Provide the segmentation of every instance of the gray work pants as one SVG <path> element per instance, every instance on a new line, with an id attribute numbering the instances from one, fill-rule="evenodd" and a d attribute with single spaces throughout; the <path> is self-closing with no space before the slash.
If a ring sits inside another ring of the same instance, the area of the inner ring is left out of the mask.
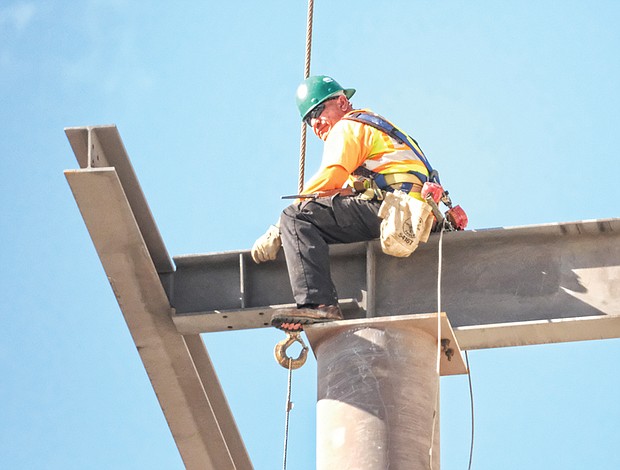
<path id="1" fill-rule="evenodd" d="M 295 301 L 298 305 L 311 304 L 320 304 L 333 305 L 337 304 L 337 293 L 331 278 L 328 244 L 347 243 L 370 240 L 379 237 L 381 220 L 377 215 L 380 205 L 380 201 L 370 201 L 357 198 L 336 196 L 331 198 L 320 198 L 290 205 L 282 213 L 280 220 L 280 232 L 292 289 Z"/>

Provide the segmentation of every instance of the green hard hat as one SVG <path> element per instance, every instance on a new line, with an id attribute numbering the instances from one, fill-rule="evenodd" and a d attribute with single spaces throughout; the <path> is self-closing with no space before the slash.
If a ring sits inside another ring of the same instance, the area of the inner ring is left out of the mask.
<path id="1" fill-rule="evenodd" d="M 331 77 L 323 75 L 309 77 L 302 82 L 297 89 L 296 96 L 296 103 L 302 119 L 318 105 L 341 92 L 343 92 L 348 99 L 352 97 L 356 90 L 354 89 L 345 89 Z"/>

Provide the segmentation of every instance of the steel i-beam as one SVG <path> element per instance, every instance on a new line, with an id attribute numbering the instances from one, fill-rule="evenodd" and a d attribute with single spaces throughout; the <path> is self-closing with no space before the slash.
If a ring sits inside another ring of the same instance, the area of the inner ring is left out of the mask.
<path id="1" fill-rule="evenodd" d="M 65 174 L 119 304 L 131 334 L 187 469 L 251 469 L 252 466 L 202 340 L 198 334 L 180 335 L 172 320 L 172 308 L 160 279 L 171 275 L 173 267 L 143 195 L 117 131 L 114 126 L 71 128 L 65 131 L 82 169 L 67 170 Z"/>

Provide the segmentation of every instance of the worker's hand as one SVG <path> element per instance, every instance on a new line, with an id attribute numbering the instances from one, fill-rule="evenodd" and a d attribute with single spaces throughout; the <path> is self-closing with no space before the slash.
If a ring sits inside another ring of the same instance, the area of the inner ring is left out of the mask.
<path id="1" fill-rule="evenodd" d="M 251 251 L 251 256 L 255 263 L 262 263 L 262 262 L 275 260 L 278 252 L 281 246 L 281 240 L 278 226 L 271 225 L 265 234 L 260 237 L 254 244 Z"/>

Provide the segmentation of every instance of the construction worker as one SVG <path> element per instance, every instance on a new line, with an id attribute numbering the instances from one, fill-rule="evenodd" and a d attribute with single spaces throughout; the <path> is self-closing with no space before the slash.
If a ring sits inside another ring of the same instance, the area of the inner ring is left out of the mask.
<path id="1" fill-rule="evenodd" d="M 360 122 L 370 117 L 385 124 L 386 120 L 368 110 L 355 110 L 349 100 L 356 89 L 346 89 L 329 76 L 311 76 L 297 88 L 296 99 L 301 118 L 325 144 L 320 169 L 305 185 L 302 194 L 315 196 L 297 200 L 282 212 L 278 225 L 273 226 L 254 244 L 251 254 L 256 264 L 275 259 L 280 247 L 283 246 L 292 289 L 297 309 L 273 319 L 272 323 L 279 327 L 343 319 L 330 271 L 328 245 L 372 240 L 379 237 L 381 220 L 378 216 L 382 191 L 399 189 L 418 199 L 423 183 L 430 175 L 422 153 L 411 138 L 408 145 L 392 137 L 374 125 Z M 352 195 L 351 186 L 360 187 L 360 182 L 363 189 L 359 194 Z"/>

